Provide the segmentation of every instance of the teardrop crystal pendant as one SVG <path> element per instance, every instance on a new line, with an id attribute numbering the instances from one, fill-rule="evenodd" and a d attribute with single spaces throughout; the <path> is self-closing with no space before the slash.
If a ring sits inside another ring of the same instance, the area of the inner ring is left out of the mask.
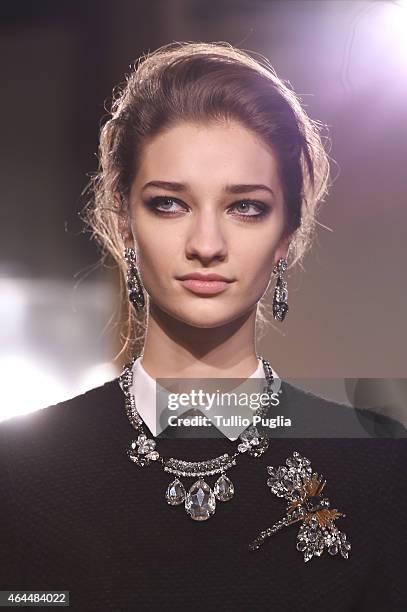
<path id="1" fill-rule="evenodd" d="M 193 520 L 202 521 L 207 520 L 215 512 L 216 504 L 215 496 L 211 488 L 203 479 L 199 479 L 190 487 L 185 500 L 185 510 Z"/>
<path id="2" fill-rule="evenodd" d="M 183 503 L 186 497 L 186 492 L 184 487 L 180 480 L 177 478 L 169 484 L 167 488 L 165 496 L 167 503 L 174 506 Z"/>
<path id="3" fill-rule="evenodd" d="M 214 488 L 214 493 L 217 499 L 221 501 L 228 501 L 233 497 L 234 493 L 234 486 L 230 479 L 224 474 L 222 474 L 215 483 Z"/>

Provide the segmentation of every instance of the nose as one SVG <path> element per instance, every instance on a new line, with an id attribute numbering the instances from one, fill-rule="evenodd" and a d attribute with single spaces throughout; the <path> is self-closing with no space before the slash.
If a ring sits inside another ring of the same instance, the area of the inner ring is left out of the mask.
<path id="1" fill-rule="evenodd" d="M 210 263 L 213 259 L 222 260 L 227 256 L 227 243 L 217 213 L 213 210 L 205 211 L 201 210 L 192 221 L 187 237 L 185 249 L 187 259 L 191 259 L 198 258 L 202 263 L 206 264 Z"/>

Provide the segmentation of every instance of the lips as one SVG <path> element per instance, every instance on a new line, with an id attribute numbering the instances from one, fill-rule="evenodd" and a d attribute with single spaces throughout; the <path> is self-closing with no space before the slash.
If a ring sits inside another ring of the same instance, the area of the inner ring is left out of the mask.
<path id="1" fill-rule="evenodd" d="M 192 273 L 182 276 L 178 277 L 179 280 L 188 280 L 211 281 L 220 281 L 229 283 L 234 282 L 230 279 L 220 275 L 212 273 L 211 274 Z"/>
<path id="2" fill-rule="evenodd" d="M 219 277 L 213 280 L 208 280 L 209 276 L 202 277 L 202 276 L 198 278 L 194 277 L 193 278 L 189 277 L 184 279 L 185 280 L 179 279 L 184 288 L 191 292 L 201 295 L 214 295 L 220 293 L 224 291 L 231 286 L 232 280 L 219 280 Z"/>

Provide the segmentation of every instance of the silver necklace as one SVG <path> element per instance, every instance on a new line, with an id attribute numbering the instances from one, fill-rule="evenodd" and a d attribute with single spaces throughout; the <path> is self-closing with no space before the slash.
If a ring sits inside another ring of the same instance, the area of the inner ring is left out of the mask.
<path id="1" fill-rule="evenodd" d="M 214 514 L 216 509 L 216 500 L 223 501 L 228 501 L 233 498 L 235 489 L 231 480 L 226 476 L 226 472 L 232 467 L 237 465 L 237 459 L 244 453 L 255 458 L 260 457 L 267 449 L 269 445 L 269 439 L 259 435 L 257 427 L 251 425 L 239 435 L 237 451 L 231 454 L 228 453 L 201 461 L 189 461 L 173 458 L 163 458 L 156 449 L 156 441 L 152 438 L 148 438 L 144 428 L 144 423 L 137 411 L 134 396 L 131 391 L 133 380 L 133 364 L 139 356 L 135 356 L 124 368 L 119 381 L 125 397 L 125 409 L 130 422 L 133 427 L 139 434 L 137 438 L 131 441 L 129 446 L 126 450 L 127 455 L 131 461 L 140 467 L 145 467 L 155 463 L 160 465 L 162 469 L 176 477 L 168 485 L 165 492 L 165 500 L 171 506 L 177 506 L 183 504 L 186 512 L 193 520 L 201 521 L 206 520 Z M 267 384 L 262 392 L 273 395 L 272 385 L 274 380 L 270 363 L 261 356 L 256 356 L 261 359 Z M 180 478 L 197 478 L 187 491 Z M 270 404 L 260 406 L 253 414 L 263 417 Z M 219 475 L 213 487 L 206 482 L 205 477 Z"/>

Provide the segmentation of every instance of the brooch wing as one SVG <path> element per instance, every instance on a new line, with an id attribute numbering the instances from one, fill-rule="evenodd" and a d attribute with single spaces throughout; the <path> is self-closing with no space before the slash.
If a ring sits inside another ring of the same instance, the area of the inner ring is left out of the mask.
<path id="1" fill-rule="evenodd" d="M 347 516 L 343 513 L 330 507 L 330 500 L 322 494 L 326 481 L 323 476 L 313 472 L 310 460 L 294 451 L 291 457 L 286 458 L 286 465 L 275 468 L 271 466 L 266 467 L 269 475 L 267 484 L 276 496 L 285 498 L 287 502 L 286 516 L 271 527 L 261 532 L 249 546 L 249 550 L 256 550 L 263 544 L 266 539 L 284 527 L 294 523 L 302 522 L 297 537 L 297 550 L 303 552 L 304 561 L 308 561 L 314 556 L 321 556 L 326 548 L 331 555 L 341 554 L 343 558 L 348 558 L 351 545 L 345 533 L 341 532 L 334 523 L 337 518 Z"/>

